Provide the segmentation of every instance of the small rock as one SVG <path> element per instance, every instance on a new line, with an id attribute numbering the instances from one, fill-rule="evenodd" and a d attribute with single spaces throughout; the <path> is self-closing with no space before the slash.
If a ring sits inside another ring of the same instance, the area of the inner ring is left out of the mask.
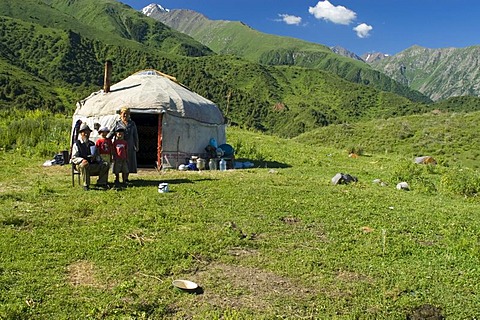
<path id="1" fill-rule="evenodd" d="M 337 173 L 331 180 L 332 184 L 335 185 L 342 183 L 340 182 L 342 178 L 342 174 L 341 173 Z"/>
<path id="2" fill-rule="evenodd" d="M 437 163 L 437 162 L 433 157 L 429 156 L 420 156 L 422 157 L 417 157 L 414 159 L 415 163 L 420 164 L 427 164 L 436 165 Z"/>
<path id="3" fill-rule="evenodd" d="M 337 173 L 331 180 L 331 181 L 333 185 L 342 184 L 348 184 L 352 182 L 357 182 L 358 180 L 356 177 L 352 176 L 349 174 Z"/>
<path id="4" fill-rule="evenodd" d="M 396 185 L 396 189 L 401 190 L 409 190 L 409 186 L 407 182 L 401 182 Z"/>
<path id="5" fill-rule="evenodd" d="M 383 187 L 387 186 L 387 183 L 384 182 L 380 179 L 374 179 L 373 182 L 375 184 L 377 184 Z"/>

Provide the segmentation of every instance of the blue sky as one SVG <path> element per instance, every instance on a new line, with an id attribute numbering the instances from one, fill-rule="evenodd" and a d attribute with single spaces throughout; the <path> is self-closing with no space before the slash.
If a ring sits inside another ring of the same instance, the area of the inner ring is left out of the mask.
<path id="1" fill-rule="evenodd" d="M 241 21 L 253 28 L 264 33 L 293 37 L 329 46 L 339 45 L 359 55 L 369 52 L 380 52 L 388 54 L 395 54 L 414 45 L 418 45 L 429 48 L 464 47 L 480 44 L 480 0 L 474 0 L 306 0 L 118 0 L 138 10 L 152 3 L 156 3 L 168 9 L 190 9 L 201 13 L 213 20 L 228 20 Z"/>

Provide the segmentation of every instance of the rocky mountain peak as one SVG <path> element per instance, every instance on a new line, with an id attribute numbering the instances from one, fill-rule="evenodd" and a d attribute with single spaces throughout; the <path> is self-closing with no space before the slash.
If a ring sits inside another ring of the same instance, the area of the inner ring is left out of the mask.
<path id="1" fill-rule="evenodd" d="M 160 13 L 168 12 L 171 10 L 162 7 L 161 5 L 153 3 L 150 4 L 142 9 L 142 13 L 147 16 L 149 16 Z"/>
<path id="2" fill-rule="evenodd" d="M 335 53 L 339 55 L 362 61 L 363 61 L 363 59 L 354 53 L 340 46 L 334 46 L 329 48 Z"/>
<path id="3" fill-rule="evenodd" d="M 372 52 L 364 54 L 363 54 L 361 58 L 366 62 L 369 63 L 371 63 L 375 61 L 381 60 L 389 56 L 390 55 L 378 52 Z"/>

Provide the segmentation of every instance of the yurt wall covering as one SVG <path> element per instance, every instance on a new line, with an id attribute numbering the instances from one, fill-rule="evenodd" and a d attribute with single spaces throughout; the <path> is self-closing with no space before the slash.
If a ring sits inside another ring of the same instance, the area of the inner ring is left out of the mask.
<path id="1" fill-rule="evenodd" d="M 205 152 L 205 148 L 213 137 L 220 144 L 226 143 L 225 126 L 210 125 L 198 122 L 192 119 L 182 118 L 172 115 L 164 114 L 162 124 L 162 162 L 164 167 L 177 167 L 181 163 L 185 163 L 185 158 L 195 155 L 203 155 Z"/>
<path id="2" fill-rule="evenodd" d="M 106 126 L 113 130 L 114 122 L 119 119 L 119 110 L 123 107 L 129 107 L 131 111 L 131 118 L 136 124 L 140 141 L 140 149 L 137 156 L 139 166 L 156 166 L 160 162 L 163 168 L 176 167 L 194 154 L 201 156 L 205 154 L 205 148 L 213 137 L 220 144 L 226 143 L 226 134 L 223 114 L 213 102 L 189 90 L 182 85 L 172 80 L 172 78 L 154 70 L 145 70 L 136 73 L 113 85 L 109 92 L 99 91 L 93 93 L 88 97 L 77 103 L 77 108 L 73 116 L 72 133 L 78 120 L 85 122 L 93 129 L 97 126 Z M 91 135 L 91 139 L 95 141 L 98 137 L 98 133 L 95 129 Z"/>

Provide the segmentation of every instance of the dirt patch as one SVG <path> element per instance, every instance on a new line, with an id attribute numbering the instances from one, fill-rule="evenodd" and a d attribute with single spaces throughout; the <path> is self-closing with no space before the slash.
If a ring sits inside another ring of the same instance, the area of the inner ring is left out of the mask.
<path id="1" fill-rule="evenodd" d="M 280 219 L 282 221 L 287 224 L 295 224 L 300 222 L 300 219 L 296 217 L 288 216 L 286 217 L 284 217 Z"/>
<path id="2" fill-rule="evenodd" d="M 376 230 L 368 226 L 364 226 L 360 228 L 362 232 L 363 231 L 365 233 L 371 233 L 375 231 Z"/>
<path id="3" fill-rule="evenodd" d="M 341 270 L 342 271 L 338 271 L 336 278 L 344 282 L 362 282 L 373 283 L 374 281 L 370 278 L 367 276 L 358 273 Z"/>
<path id="4" fill-rule="evenodd" d="M 1 183 L 0 184 L 0 194 L 5 193 L 16 192 L 20 192 L 25 191 L 25 186 L 21 185 L 22 186 L 16 185 L 8 185 Z M 15 195 L 12 195 L 9 197 L 21 199 L 20 198 L 20 197 Z"/>
<path id="5" fill-rule="evenodd" d="M 236 257 L 242 257 L 240 258 L 246 257 L 259 255 L 259 254 L 258 250 L 247 248 L 239 247 L 235 247 L 229 250 L 229 254 Z"/>
<path id="6" fill-rule="evenodd" d="M 88 261 L 79 261 L 72 264 L 67 267 L 68 279 L 69 283 L 74 286 L 87 286 L 101 288 L 104 286 L 96 279 L 96 273 L 94 264 Z"/>
<path id="7" fill-rule="evenodd" d="M 436 320 L 440 320 L 445 319 L 441 312 L 442 312 L 441 308 L 439 308 L 429 304 L 425 304 L 420 306 L 413 309 L 410 314 L 407 315 L 407 320 L 418 320 L 423 319 Z"/>
<path id="8" fill-rule="evenodd" d="M 309 288 L 296 283 L 289 279 L 267 271 L 257 268 L 234 265 L 230 265 L 219 263 L 214 263 L 209 265 L 203 270 L 195 274 L 194 279 L 203 288 L 203 294 L 198 296 L 199 301 L 222 308 L 230 308 L 239 309 L 246 308 L 252 310 L 273 309 L 278 308 L 279 302 L 287 300 L 300 301 L 308 300 L 316 294 L 314 288 Z"/>
<path id="9" fill-rule="evenodd" d="M 66 164 L 68 165 L 55 165 L 43 167 L 37 167 L 37 172 L 43 174 L 41 175 L 54 176 L 58 176 L 59 172 L 63 174 L 68 174 L 71 172 L 71 168 L 70 164 Z M 29 170 L 33 169 L 34 168 L 30 168 Z"/>

